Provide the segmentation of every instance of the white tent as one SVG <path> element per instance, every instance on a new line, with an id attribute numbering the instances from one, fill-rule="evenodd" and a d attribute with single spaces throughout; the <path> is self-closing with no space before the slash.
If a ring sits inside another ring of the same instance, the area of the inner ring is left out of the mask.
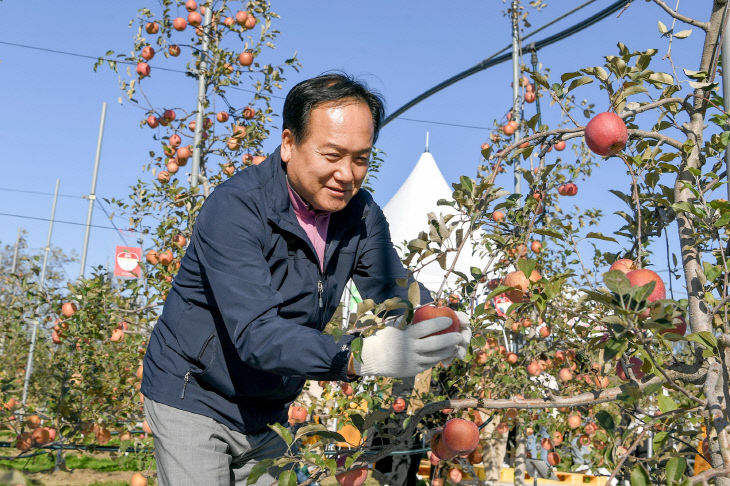
<path id="1" fill-rule="evenodd" d="M 426 148 L 408 177 L 383 209 L 389 224 L 392 241 L 402 256 L 405 243 L 418 237 L 420 231 L 428 231 L 428 213 L 433 213 L 437 216 L 457 213 L 451 206 L 441 206 L 436 203 L 441 199 L 451 200 L 453 190 L 444 178 L 428 148 L 428 139 Z M 446 272 L 436 261 L 428 264 L 415 275 L 418 280 L 435 293 L 440 287 Z M 469 275 L 471 266 L 482 268 L 485 260 L 477 255 L 473 255 L 473 242 L 479 239 L 480 233 L 476 231 L 470 242 L 466 244 L 459 257 L 455 269 Z M 451 274 L 447 282 L 447 288 L 456 281 L 456 276 Z M 453 253 L 449 253 L 446 268 L 448 269 L 453 261 Z"/>

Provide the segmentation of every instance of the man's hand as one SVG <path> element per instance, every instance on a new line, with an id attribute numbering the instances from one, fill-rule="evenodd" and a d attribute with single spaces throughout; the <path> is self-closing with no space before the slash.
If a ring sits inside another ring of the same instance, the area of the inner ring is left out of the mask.
<path id="1" fill-rule="evenodd" d="M 469 316 L 465 313 L 461 311 L 456 311 L 456 314 L 460 322 L 460 330 L 459 334 L 462 336 L 462 340 L 458 345 L 456 355 L 448 360 L 444 361 L 444 366 L 449 366 L 455 357 L 456 358 L 463 360 L 466 356 L 471 339 L 472 333 L 470 326 Z"/>
<path id="2" fill-rule="evenodd" d="M 431 334 L 448 328 L 451 324 L 451 319 L 447 317 L 438 317 L 420 322 L 416 325 L 412 325 L 403 330 L 390 326 L 384 328 L 378 331 L 373 335 L 363 339 L 361 356 L 362 362 L 354 359 L 353 366 L 355 374 L 363 376 L 370 375 L 386 376 L 401 378 L 414 376 L 421 372 L 434 366 L 440 362 L 450 360 L 460 353 L 460 348 L 464 342 L 463 332 L 451 332 L 439 335 L 431 336 Z M 472 334 L 469 330 L 469 339 Z M 466 352 L 464 347 L 464 356 Z"/>

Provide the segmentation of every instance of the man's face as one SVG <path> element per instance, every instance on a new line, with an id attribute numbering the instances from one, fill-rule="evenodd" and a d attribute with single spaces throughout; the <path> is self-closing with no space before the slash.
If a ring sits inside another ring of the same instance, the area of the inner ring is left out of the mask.
<path id="1" fill-rule="evenodd" d="M 354 100 L 340 100 L 319 105 L 310 111 L 308 130 L 303 140 L 297 144 L 291 131 L 287 129 L 282 132 L 281 158 L 287 165 L 287 174 L 291 185 L 298 194 L 315 209 L 333 212 L 342 210 L 358 191 L 366 175 L 373 141 L 374 127 L 371 112 L 365 103 Z"/>

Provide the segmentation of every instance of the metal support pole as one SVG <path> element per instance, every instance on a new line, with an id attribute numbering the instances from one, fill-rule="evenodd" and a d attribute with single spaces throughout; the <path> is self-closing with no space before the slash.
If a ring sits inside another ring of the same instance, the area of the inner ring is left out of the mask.
<path id="1" fill-rule="evenodd" d="M 512 0 L 512 57 L 513 79 L 513 105 L 512 114 L 513 120 L 520 124 L 521 118 L 519 93 L 520 83 L 520 69 L 519 46 L 519 17 L 518 12 L 519 4 L 519 0 Z M 514 193 L 521 193 L 521 176 L 519 172 L 520 166 L 519 158 L 515 158 L 513 167 L 514 181 Z M 515 135 L 518 140 L 521 137 L 522 131 L 519 127 Z"/>
<path id="2" fill-rule="evenodd" d="M 206 10 L 203 28 L 202 45 L 198 73 L 198 93 L 196 123 L 194 135 L 194 143 L 192 167 L 191 179 L 190 184 L 191 188 L 197 187 L 200 180 L 202 132 L 204 128 L 204 113 L 206 102 L 206 74 L 208 63 L 208 56 L 209 38 L 211 31 L 212 9 L 209 1 Z"/>
<path id="3" fill-rule="evenodd" d="M 18 231 L 15 244 L 12 263 L 11 270 L 11 274 L 14 274 L 16 270 L 17 260 L 21 235 L 21 230 L 22 229 L 18 228 Z"/>
<path id="4" fill-rule="evenodd" d="M 106 113 L 107 103 L 103 102 L 98 136 L 95 159 L 90 192 L 88 199 L 89 199 L 87 216 L 84 240 L 81 258 L 80 271 L 79 278 L 83 278 L 84 276 L 90 232 L 90 228 L 95 200 L 95 193 L 100 157 Z"/>
<path id="5" fill-rule="evenodd" d="M 730 44 L 730 23 L 728 21 L 722 36 L 722 95 L 726 114 L 730 109 L 730 71 Z M 727 194 L 730 201 L 730 148 L 725 150 L 725 169 L 728 175 Z"/>
<path id="6" fill-rule="evenodd" d="M 532 68 L 533 72 L 537 72 L 538 66 L 537 50 L 535 44 L 533 43 L 529 45 L 531 52 L 531 60 Z M 542 125 L 540 104 L 539 99 L 536 91 L 535 101 L 536 109 L 536 113 L 538 117 L 538 128 Z"/>
<path id="7" fill-rule="evenodd" d="M 57 201 L 60 182 L 60 179 L 57 179 L 55 187 L 53 202 L 46 245 L 44 249 L 44 254 L 39 282 L 40 288 L 44 290 L 45 276 L 50 248 Z M 32 371 L 33 359 L 37 336 L 37 332 L 40 320 L 36 319 L 33 324 L 31 339 L 31 343 L 26 368 L 22 398 L 22 407 L 25 408 L 30 378 Z"/>

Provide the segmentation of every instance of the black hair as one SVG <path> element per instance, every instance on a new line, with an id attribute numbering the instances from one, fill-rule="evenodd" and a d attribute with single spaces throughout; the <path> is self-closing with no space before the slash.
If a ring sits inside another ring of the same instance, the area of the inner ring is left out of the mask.
<path id="1" fill-rule="evenodd" d="M 342 73 L 328 73 L 300 82 L 289 91 L 284 104 L 282 130 L 289 129 L 292 133 L 297 144 L 307 137 L 310 112 L 320 104 L 350 99 L 364 102 L 369 108 L 372 115 L 374 129 L 373 136 L 373 143 L 376 141 L 385 115 L 383 98 L 379 94 L 371 90 L 363 83 L 355 80 L 352 76 Z"/>

